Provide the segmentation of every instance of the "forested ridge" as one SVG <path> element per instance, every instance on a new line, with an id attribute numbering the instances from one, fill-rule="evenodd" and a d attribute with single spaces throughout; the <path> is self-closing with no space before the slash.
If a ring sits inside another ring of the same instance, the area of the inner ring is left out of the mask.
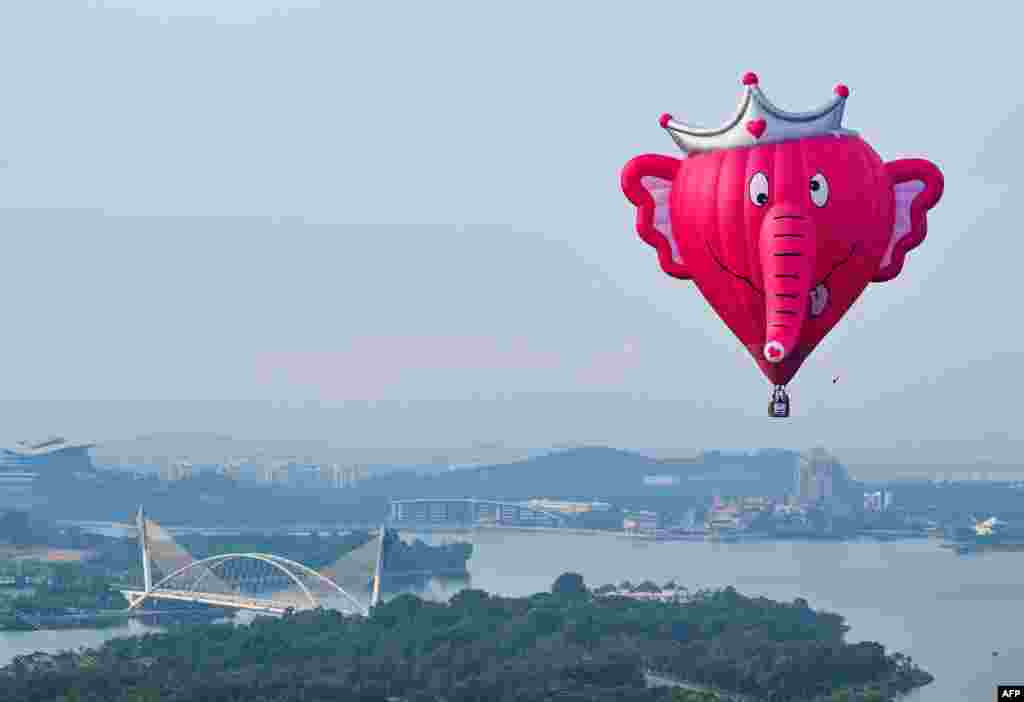
<path id="1" fill-rule="evenodd" d="M 647 602 L 587 592 L 578 576 L 565 575 L 547 592 L 527 598 L 500 598 L 478 590 L 463 590 L 447 603 L 430 602 L 405 594 L 377 607 L 370 618 L 347 618 L 334 611 L 309 611 L 280 619 L 260 618 L 247 627 L 224 624 L 183 627 L 164 633 L 114 640 L 96 650 L 57 656 L 21 657 L 0 672 L 0 696 L 25 702 L 71 700 L 199 702 L 203 700 L 290 702 L 320 700 L 490 702 L 661 700 L 696 698 L 694 693 L 646 687 L 645 671 L 654 670 L 673 677 L 777 702 L 812 699 L 878 700 L 931 679 L 905 658 L 887 655 L 878 643 L 846 644 L 843 639 L 847 629 L 841 616 L 809 610 L 806 602 L 783 603 L 743 596 L 732 589 L 694 593 L 681 603 Z"/>

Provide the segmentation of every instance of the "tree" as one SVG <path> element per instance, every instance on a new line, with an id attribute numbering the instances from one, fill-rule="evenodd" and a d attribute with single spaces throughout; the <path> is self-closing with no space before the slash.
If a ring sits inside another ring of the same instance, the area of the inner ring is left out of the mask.
<path id="1" fill-rule="evenodd" d="M 583 577 L 579 573 L 567 572 L 559 576 L 553 584 L 551 589 L 552 593 L 557 595 L 578 596 L 587 592 Z"/>
<path id="2" fill-rule="evenodd" d="M 702 702 L 725 696 L 698 690 L 646 689 L 643 674 L 646 669 L 701 685 L 778 700 L 815 698 L 835 702 L 864 698 L 861 690 L 886 681 L 902 659 L 887 655 L 878 643 L 844 644 L 828 615 L 763 598 L 748 598 L 732 590 L 709 591 L 683 606 L 618 598 L 564 597 L 559 592 L 587 592 L 579 574 L 564 573 L 549 592 L 526 598 L 503 598 L 468 589 L 445 604 L 402 595 L 382 604 L 371 618 L 349 617 L 327 610 L 298 612 L 287 618 L 260 617 L 247 626 L 213 625 L 180 628 L 134 639 L 115 639 L 92 653 L 20 658 L 0 672 L 7 698 L 43 702 L 77 688 L 83 700 L 129 701 L 215 699 L 278 702 L 329 699 L 345 702 L 380 702 L 389 695 L 410 700 L 529 702 L 556 699 L 602 702 Z M 884 699 L 868 692 L 867 701 Z M 859 691 L 844 696 L 842 688 Z M 53 657 L 56 671 L 46 661 Z"/>
<path id="3" fill-rule="evenodd" d="M 657 593 L 662 592 L 662 589 L 650 580 L 645 580 L 633 589 L 634 592 Z"/>

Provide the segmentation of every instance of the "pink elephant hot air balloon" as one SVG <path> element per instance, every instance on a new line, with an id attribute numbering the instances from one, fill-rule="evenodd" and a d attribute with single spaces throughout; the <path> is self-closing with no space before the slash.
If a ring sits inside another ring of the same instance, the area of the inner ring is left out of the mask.
<path id="1" fill-rule="evenodd" d="M 785 387 L 820 341 L 838 322 L 870 282 L 880 283 L 893 279 L 901 272 L 906 254 L 925 240 L 927 212 L 941 199 L 944 177 L 933 163 L 918 158 L 884 162 L 862 138 L 840 126 L 849 89 L 839 84 L 830 103 L 814 112 L 790 113 L 775 107 L 760 90 L 756 74 L 743 76 L 744 94 L 736 115 L 720 128 L 691 127 L 663 114 L 660 121 L 686 156 L 640 155 L 625 165 L 620 182 L 627 197 L 637 208 L 636 228 L 642 239 L 657 250 L 661 268 L 671 276 L 693 281 L 715 311 L 749 351 L 774 387 L 771 416 L 789 416 L 789 405 Z"/>

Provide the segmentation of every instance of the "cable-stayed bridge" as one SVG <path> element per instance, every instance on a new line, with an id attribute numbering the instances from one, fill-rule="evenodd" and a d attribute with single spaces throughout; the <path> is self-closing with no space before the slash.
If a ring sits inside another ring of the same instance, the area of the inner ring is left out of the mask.
<path id="1" fill-rule="evenodd" d="M 335 563 L 319 572 L 295 561 L 271 554 L 257 553 L 232 553 L 196 559 L 175 541 L 171 534 L 146 516 L 140 506 L 136 521 L 143 567 L 143 589 L 122 589 L 131 610 L 137 610 L 147 602 L 159 600 L 200 603 L 212 606 L 277 614 L 322 607 L 365 616 L 379 599 L 385 529 L 381 528 L 376 538 L 342 556 Z M 372 582 L 372 591 L 366 595 L 367 584 Z"/>

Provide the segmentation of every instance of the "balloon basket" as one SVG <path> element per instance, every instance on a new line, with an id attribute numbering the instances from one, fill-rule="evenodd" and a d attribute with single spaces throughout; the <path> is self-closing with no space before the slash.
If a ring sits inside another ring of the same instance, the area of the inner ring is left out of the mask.
<path id="1" fill-rule="evenodd" d="M 773 418 L 785 418 L 790 416 L 790 401 L 784 386 L 776 386 L 773 391 L 769 406 L 769 416 Z"/>

